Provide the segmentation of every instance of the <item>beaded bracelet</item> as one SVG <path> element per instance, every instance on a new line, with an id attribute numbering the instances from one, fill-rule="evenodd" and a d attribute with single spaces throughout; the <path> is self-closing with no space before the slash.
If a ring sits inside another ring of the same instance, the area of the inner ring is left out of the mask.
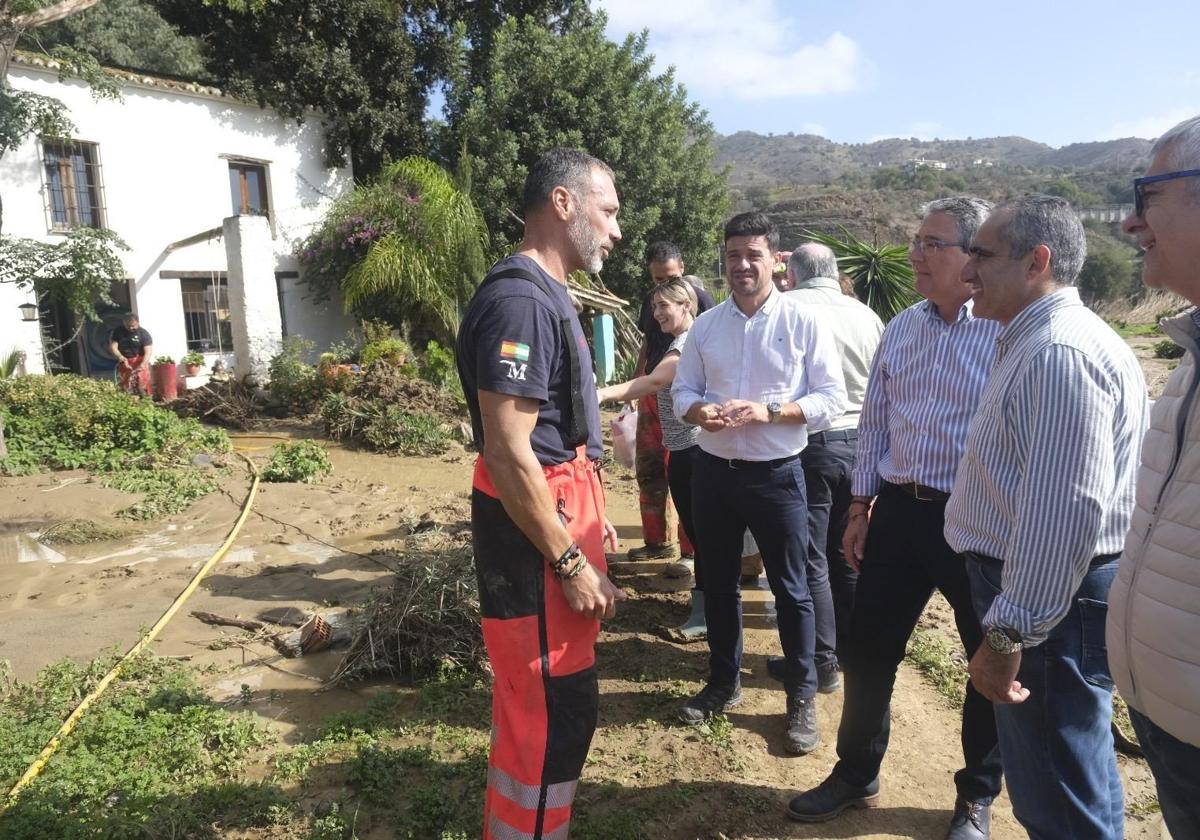
<path id="1" fill-rule="evenodd" d="M 561 554 L 557 560 L 550 562 L 551 569 L 557 576 L 562 577 L 571 565 L 573 561 L 583 555 L 576 542 L 572 542 L 565 551 Z"/>

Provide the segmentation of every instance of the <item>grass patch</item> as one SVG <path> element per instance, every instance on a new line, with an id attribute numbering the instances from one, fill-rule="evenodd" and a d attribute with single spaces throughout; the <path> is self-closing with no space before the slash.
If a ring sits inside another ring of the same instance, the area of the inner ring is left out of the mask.
<path id="1" fill-rule="evenodd" d="M 179 663 L 147 655 L 130 662 L 120 679 L 92 707 L 39 776 L 0 820 L 0 836 L 8 838 L 39 838 L 214 837 L 216 827 L 269 826 L 287 801 L 275 786 L 243 781 L 242 774 L 249 753 L 273 740 L 251 715 L 233 713 L 214 704 L 199 691 L 189 669 Z M 0 689 L 0 788 L 9 789 L 80 700 L 116 662 L 114 655 L 83 666 L 67 660 L 45 667 L 31 683 L 6 682 Z"/>
<path id="2" fill-rule="evenodd" d="M 1122 338 L 1147 337 L 1161 335 L 1162 331 L 1157 323 L 1133 324 L 1129 324 L 1123 321 L 1108 321 L 1109 326 Z"/>
<path id="3" fill-rule="evenodd" d="M 38 536 L 38 540 L 47 545 L 78 545 L 117 539 L 127 536 L 132 532 L 132 528 L 125 528 L 85 519 L 69 519 L 55 524 L 46 529 Z"/>
<path id="4" fill-rule="evenodd" d="M 965 701 L 965 689 L 968 679 L 967 664 L 954 656 L 951 647 L 935 632 L 917 626 L 914 630 L 907 645 L 906 659 L 927 679 L 937 692 L 948 700 L 957 708 L 961 708 Z"/>
<path id="5" fill-rule="evenodd" d="M 145 521 L 181 512 L 189 507 L 196 500 L 218 489 L 218 484 L 211 475 L 191 467 L 171 468 L 135 468 L 118 470 L 108 474 L 104 479 L 105 486 L 126 492 L 144 495 L 142 499 L 117 513 L 122 518 Z"/>

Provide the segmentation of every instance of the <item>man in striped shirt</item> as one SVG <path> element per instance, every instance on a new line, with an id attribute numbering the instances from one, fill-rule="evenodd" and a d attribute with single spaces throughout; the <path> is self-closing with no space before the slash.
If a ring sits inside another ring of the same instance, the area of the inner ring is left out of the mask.
<path id="1" fill-rule="evenodd" d="M 1108 592 L 1131 516 L 1140 444 L 1147 425 L 1147 387 L 1134 353 L 1103 321 L 1082 305 L 1074 284 L 1086 256 L 1085 231 L 1069 204 L 1060 198 L 1034 195 L 1016 200 L 996 210 L 973 238 L 963 277 L 973 290 L 976 314 L 1002 323 L 996 363 L 968 432 L 966 448 L 946 512 L 946 541 L 965 554 L 975 602 L 986 636 L 968 665 L 973 685 L 994 704 L 1003 765 L 1014 814 L 1033 839 L 1111 840 L 1124 835 L 1123 797 L 1110 728 L 1113 685 L 1106 658 L 1105 631 Z"/>
<path id="2" fill-rule="evenodd" d="M 926 299 L 901 313 L 887 325 L 871 366 L 858 428 L 857 458 L 851 475 L 853 498 L 843 544 L 845 558 L 860 571 L 844 659 L 845 695 L 837 748 L 839 761 L 823 784 L 792 799 L 787 811 L 792 818 L 803 821 L 829 820 L 848 808 L 874 807 L 879 801 L 879 773 L 890 732 L 890 703 L 896 672 L 915 624 L 934 590 L 940 590 L 954 609 L 959 635 L 969 656 L 983 638 L 973 607 L 963 559 L 946 544 L 942 534 L 944 509 L 965 441 L 967 429 L 992 362 L 999 324 L 974 317 L 969 288 L 960 280 L 971 238 L 992 206 L 977 198 L 955 197 L 931 202 L 909 249 L 918 291 Z M 965 766 L 955 776 L 957 804 L 946 835 L 951 840 L 977 840 L 988 836 L 991 800 L 1001 791 L 1001 768 L 991 704 L 968 686 L 961 727 Z"/>

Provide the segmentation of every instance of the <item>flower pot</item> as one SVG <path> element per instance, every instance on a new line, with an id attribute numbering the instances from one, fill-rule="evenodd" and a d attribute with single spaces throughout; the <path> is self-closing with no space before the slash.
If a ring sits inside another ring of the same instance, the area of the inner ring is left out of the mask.
<path id="1" fill-rule="evenodd" d="M 177 368 L 176 363 L 166 363 L 162 364 L 155 364 L 151 367 L 155 396 L 161 401 L 170 401 L 176 399 L 178 391 Z"/>
<path id="2" fill-rule="evenodd" d="M 202 366 L 201 364 L 186 364 L 186 376 L 195 376 L 199 374 L 201 370 Z"/>

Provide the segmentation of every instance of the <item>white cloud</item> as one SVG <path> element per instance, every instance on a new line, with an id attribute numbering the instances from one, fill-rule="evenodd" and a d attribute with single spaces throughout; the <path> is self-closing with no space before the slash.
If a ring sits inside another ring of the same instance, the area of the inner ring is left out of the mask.
<path id="1" fill-rule="evenodd" d="M 1097 137 L 1096 140 L 1108 140 L 1132 137 L 1155 139 L 1180 122 L 1200 113 L 1200 108 L 1194 104 L 1174 108 L 1159 114 L 1145 116 L 1115 123 Z"/>
<path id="2" fill-rule="evenodd" d="M 729 98 L 745 102 L 844 93 L 859 89 L 869 66 L 856 41 L 838 31 L 821 41 L 805 43 L 800 36 L 801 26 L 779 0 L 746 0 L 735 5 L 713 0 L 596 0 L 596 4 L 609 14 L 609 36 L 620 41 L 626 34 L 648 28 L 651 34 L 650 50 L 655 54 L 658 70 L 674 65 L 677 79 L 694 95 L 703 94 L 705 98 Z"/>

